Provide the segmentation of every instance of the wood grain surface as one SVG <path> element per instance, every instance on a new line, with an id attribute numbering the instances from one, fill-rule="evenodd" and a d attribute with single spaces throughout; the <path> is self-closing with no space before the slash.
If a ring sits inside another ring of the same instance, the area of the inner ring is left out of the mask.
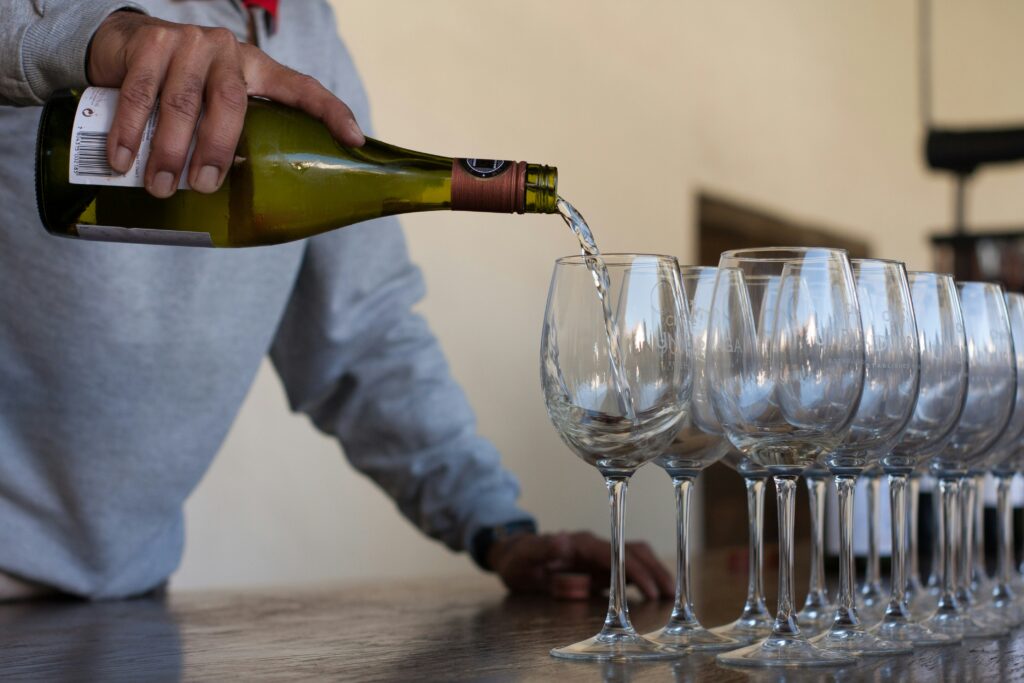
<path id="1" fill-rule="evenodd" d="M 66 601 L 0 605 L 0 680 L 81 681 L 318 681 L 637 681 L 1001 681 L 1024 680 L 1024 628 L 998 641 L 970 641 L 958 647 L 923 649 L 911 656 L 867 660 L 843 670 L 744 670 L 719 667 L 712 656 L 685 656 L 674 662 L 629 665 L 564 662 L 549 657 L 548 649 L 591 636 L 598 630 L 606 605 L 601 598 L 579 603 L 507 596 L 496 581 L 480 574 L 418 581 L 387 581 L 306 588 L 171 593 L 165 598 L 93 604 Z M 718 552 L 700 557 L 702 570 L 697 578 L 698 611 L 706 624 L 722 623 L 736 617 L 745 589 L 745 575 L 735 558 Z M 665 619 L 671 605 L 635 601 L 631 611 L 638 629 L 653 630 Z"/>

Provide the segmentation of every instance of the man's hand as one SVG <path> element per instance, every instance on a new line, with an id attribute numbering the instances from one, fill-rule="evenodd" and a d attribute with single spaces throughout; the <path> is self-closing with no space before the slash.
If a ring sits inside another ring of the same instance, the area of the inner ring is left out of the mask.
<path id="1" fill-rule="evenodd" d="M 128 172 L 138 151 L 144 127 L 159 96 L 160 104 L 151 153 L 144 176 L 146 190 L 162 199 L 175 193 L 194 133 L 196 140 L 188 181 L 193 189 L 207 193 L 217 191 L 230 167 L 242 129 L 249 95 L 264 97 L 302 110 L 322 121 L 336 139 L 349 146 L 360 146 L 366 141 L 349 108 L 313 78 L 279 64 L 255 46 L 239 42 L 229 30 L 172 23 L 122 10 L 108 17 L 93 36 L 86 72 L 92 85 L 121 88 L 120 98 L 106 148 L 110 164 L 118 173 Z M 205 113 L 197 129 L 200 113 L 205 104 Z"/>
<path id="2" fill-rule="evenodd" d="M 539 535 L 533 534 L 518 534 L 495 542 L 488 553 L 488 563 L 511 591 L 525 593 L 547 592 L 552 578 L 555 574 L 566 572 L 587 574 L 593 577 L 591 584 L 598 591 L 608 585 L 610 573 L 610 543 L 586 532 Z M 645 542 L 626 543 L 625 562 L 627 581 L 636 585 L 647 599 L 669 598 L 674 595 L 674 579 Z"/>

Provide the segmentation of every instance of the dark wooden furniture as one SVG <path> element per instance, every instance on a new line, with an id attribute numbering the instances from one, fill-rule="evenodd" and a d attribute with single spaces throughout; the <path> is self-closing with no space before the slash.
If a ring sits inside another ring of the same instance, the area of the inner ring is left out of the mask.
<path id="1" fill-rule="evenodd" d="M 549 657 L 549 648 L 594 635 L 607 605 L 600 598 L 580 604 L 507 596 L 495 580 L 479 574 L 432 580 L 375 582 L 314 588 L 170 593 L 167 598 L 93 604 L 55 601 L 0 606 L 0 679 L 16 681 L 205 681 L 316 680 L 374 682 L 437 681 L 737 681 L 756 680 L 1003 681 L 1024 678 L 1024 634 L 1020 630 L 1002 640 L 972 641 L 957 647 L 923 649 L 911 656 L 865 660 L 857 666 L 837 671 L 764 671 L 721 668 L 710 655 L 689 655 L 672 662 L 630 665 L 563 662 Z M 698 609 L 705 623 L 720 623 L 736 617 L 745 588 L 745 572 L 729 569 L 722 552 L 695 557 L 701 571 L 696 580 Z M 654 629 L 666 618 L 670 605 L 635 602 L 631 611 L 638 628 Z"/>

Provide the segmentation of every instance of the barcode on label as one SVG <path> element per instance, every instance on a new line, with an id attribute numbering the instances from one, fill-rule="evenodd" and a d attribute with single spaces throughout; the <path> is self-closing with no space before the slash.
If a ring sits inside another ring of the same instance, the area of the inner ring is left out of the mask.
<path id="1" fill-rule="evenodd" d="M 76 137 L 74 172 L 80 176 L 109 177 L 114 174 L 113 169 L 109 166 L 106 149 L 108 133 L 98 132 L 80 131 Z"/>

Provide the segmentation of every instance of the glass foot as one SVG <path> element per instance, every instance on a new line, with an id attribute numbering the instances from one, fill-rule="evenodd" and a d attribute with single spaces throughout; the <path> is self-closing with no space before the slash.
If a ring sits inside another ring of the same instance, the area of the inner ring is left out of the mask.
<path id="1" fill-rule="evenodd" d="M 815 646 L 802 637 L 788 637 L 770 636 L 769 638 L 746 647 L 717 655 L 716 660 L 722 665 L 753 667 L 798 667 L 824 666 L 838 667 L 857 663 L 857 656 L 845 653 L 825 650 Z"/>
<path id="2" fill-rule="evenodd" d="M 866 626 L 871 626 L 881 621 L 884 616 L 888 602 L 888 598 L 885 599 L 865 598 L 858 598 L 857 607 L 857 614 L 861 621 Z"/>
<path id="3" fill-rule="evenodd" d="M 766 638 L 771 635 L 774 619 L 768 614 L 758 616 L 742 617 L 731 623 L 710 629 L 712 633 L 733 639 L 742 644 L 748 644 Z"/>
<path id="4" fill-rule="evenodd" d="M 1012 629 L 1024 623 L 1024 612 L 1018 604 L 1012 600 L 994 600 L 982 607 L 983 615 L 989 617 L 994 621 L 1005 625 L 1007 628 Z"/>
<path id="5" fill-rule="evenodd" d="M 959 636 L 965 639 L 976 638 L 997 638 L 1008 634 L 1009 629 L 1004 626 L 980 621 L 967 614 L 942 612 L 935 614 L 923 622 L 924 626 L 933 631 L 955 636 Z"/>
<path id="6" fill-rule="evenodd" d="M 923 591 L 912 596 L 909 596 L 907 601 L 911 611 L 912 616 L 916 619 L 923 620 L 934 614 L 938 605 L 938 597 L 927 591 Z"/>
<path id="7" fill-rule="evenodd" d="M 869 631 L 877 636 L 893 642 L 909 643 L 915 646 L 933 646 L 954 645 L 962 642 L 962 636 L 933 631 L 921 624 L 907 621 L 896 621 L 888 622 L 884 620 Z"/>
<path id="8" fill-rule="evenodd" d="M 682 655 L 682 651 L 667 648 L 647 640 L 638 634 L 626 632 L 627 633 L 601 633 L 594 637 L 568 646 L 553 649 L 549 652 L 553 657 L 572 660 L 595 661 L 613 661 L 617 662 L 628 661 L 668 659 Z"/>
<path id="9" fill-rule="evenodd" d="M 913 653 L 913 645 L 908 643 L 892 642 L 878 637 L 858 628 L 834 627 L 814 638 L 809 642 L 824 650 L 867 656 L 883 656 Z"/>
<path id="10" fill-rule="evenodd" d="M 805 606 L 796 616 L 800 631 L 806 635 L 815 635 L 823 632 L 832 626 L 836 608 L 835 604 L 830 605 L 812 606 Z"/>
<path id="11" fill-rule="evenodd" d="M 734 649 L 746 644 L 742 641 L 718 634 L 700 626 L 670 625 L 655 632 L 644 634 L 644 638 L 652 642 L 675 649 L 685 649 L 689 651 L 720 651 Z"/>

